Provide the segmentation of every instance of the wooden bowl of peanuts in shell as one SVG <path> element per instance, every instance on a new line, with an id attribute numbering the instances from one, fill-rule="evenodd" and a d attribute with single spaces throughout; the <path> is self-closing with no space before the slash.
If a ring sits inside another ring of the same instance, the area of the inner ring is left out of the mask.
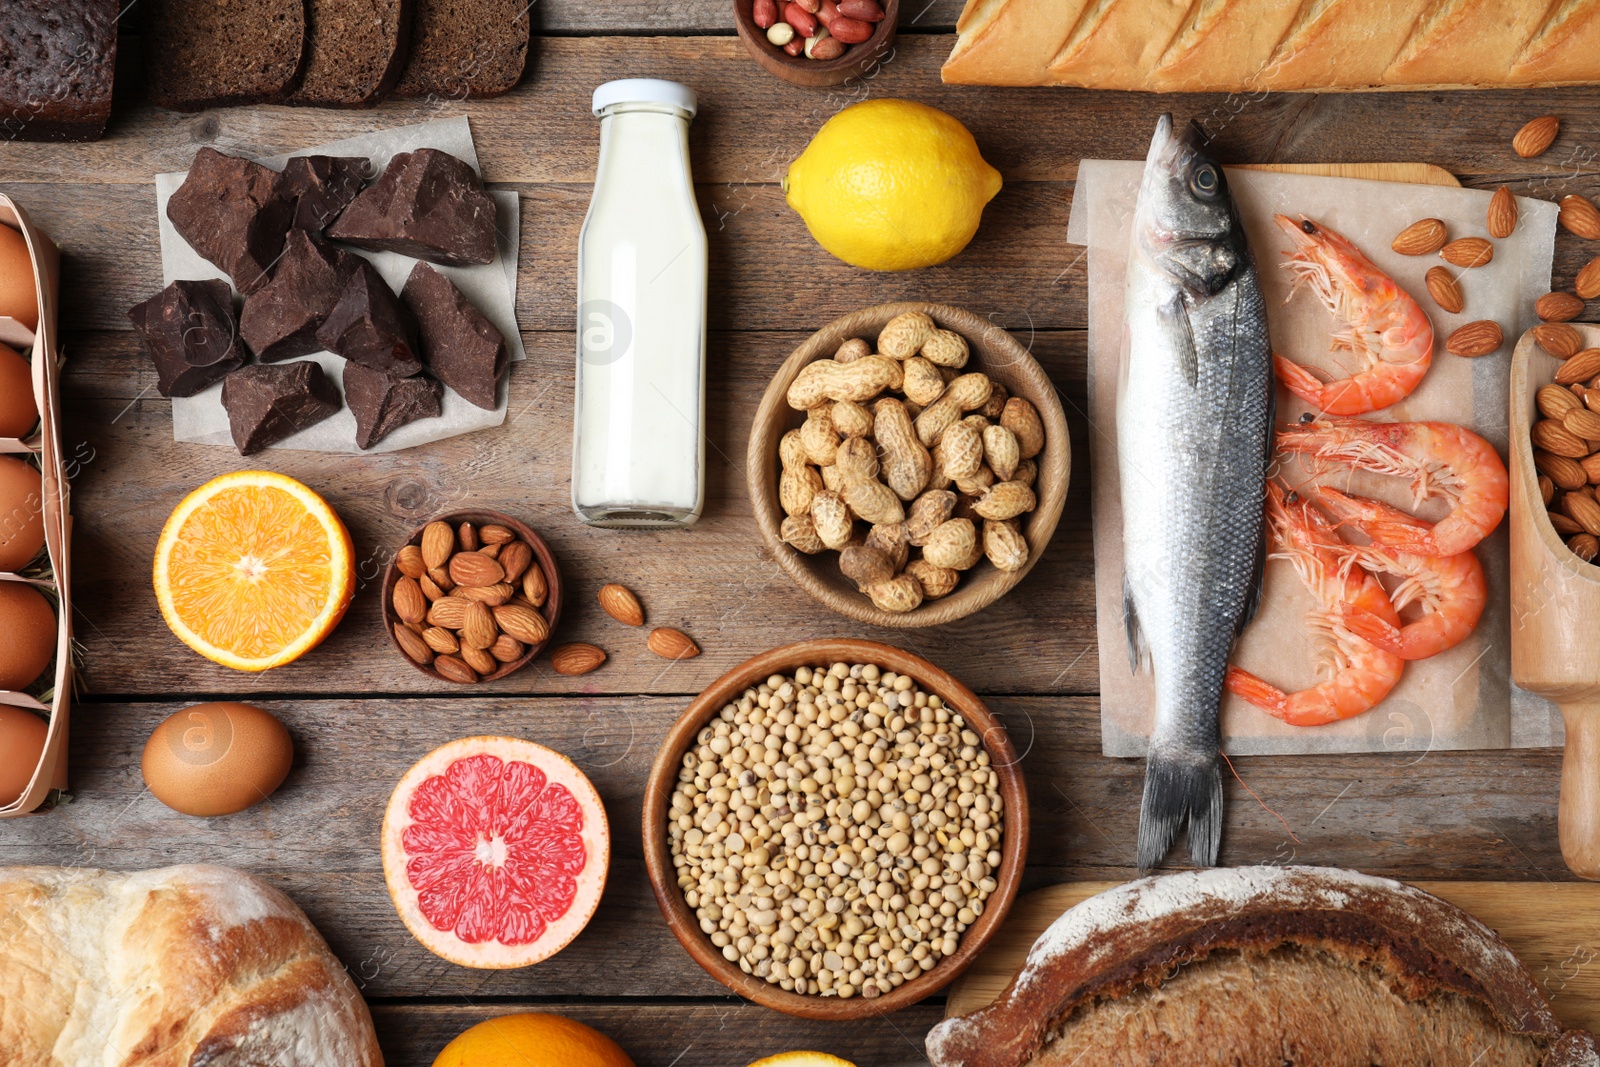
<path id="1" fill-rule="evenodd" d="M 797 348 L 773 378 L 756 412 L 747 455 L 747 476 L 758 528 L 778 562 L 805 591 L 836 612 L 865 623 L 896 628 L 924 627 L 958 620 L 991 604 L 1015 586 L 1038 560 L 1056 529 L 1068 490 L 1071 460 L 1066 418 L 1049 375 L 1008 332 L 986 319 L 955 307 L 907 302 L 864 309 L 828 324 Z"/>

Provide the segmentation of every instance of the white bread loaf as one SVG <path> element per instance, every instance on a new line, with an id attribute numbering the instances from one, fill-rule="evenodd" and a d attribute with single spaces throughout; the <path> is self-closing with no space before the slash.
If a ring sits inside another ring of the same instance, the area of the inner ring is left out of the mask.
<path id="1" fill-rule="evenodd" d="M 1002 85 L 1062 85 L 1133 90 L 1229 92 L 1463 88 L 1600 83 L 1600 0 L 968 0 L 957 26 L 958 41 L 942 71 L 945 82 Z"/>
<path id="2" fill-rule="evenodd" d="M 134 873 L 46 867 L 0 868 L 0 1067 L 382 1067 L 369 1011 L 347 974 L 302 912 L 283 894 L 247 874 L 219 866 L 180 866 Z"/>

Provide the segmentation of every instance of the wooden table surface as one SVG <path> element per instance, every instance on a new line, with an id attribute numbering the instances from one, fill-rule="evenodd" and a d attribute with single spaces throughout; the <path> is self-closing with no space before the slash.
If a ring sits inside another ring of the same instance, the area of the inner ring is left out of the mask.
<path id="1" fill-rule="evenodd" d="M 1085 264 L 1064 233 L 1079 157 L 1140 158 L 1160 111 L 1201 118 L 1228 162 L 1428 160 L 1480 187 L 1506 183 L 1528 196 L 1594 190 L 1600 91 L 1153 97 L 1133 94 L 945 87 L 938 81 L 960 0 L 908 4 L 894 58 L 865 86 L 802 91 L 762 73 L 735 38 L 725 0 L 544 0 L 527 83 L 507 97 L 479 102 L 393 102 L 364 113 L 260 107 L 175 116 L 141 103 L 136 41 L 124 37 L 117 110 L 107 139 L 88 145 L 7 144 L 0 152 L 0 180 L 63 248 L 67 452 L 74 464 L 76 616 L 83 694 L 72 719 L 72 804 L 40 817 L 0 823 L 0 864 L 68 864 L 133 869 L 190 861 L 239 865 L 289 892 L 319 927 L 369 997 L 390 1065 L 428 1064 L 447 1039 L 484 1017 L 541 1006 L 587 1020 L 615 1037 L 640 1065 L 732 1067 L 789 1047 L 823 1048 L 869 1067 L 923 1063 L 922 1040 L 941 1002 L 854 1024 L 806 1023 L 737 1001 L 696 967 L 668 932 L 645 882 L 637 833 L 642 787 L 655 748 L 689 697 L 734 664 L 773 645 L 830 634 L 882 638 L 934 660 L 986 696 L 1024 753 L 1034 824 L 1027 889 L 1069 879 L 1130 877 L 1143 764 L 1100 756 L 1087 460 L 1096 432 L 1085 423 Z M 530 358 L 512 372 L 510 416 L 502 427 L 396 454 L 355 457 L 275 450 L 245 462 L 230 450 L 172 442 L 170 408 L 123 315 L 161 285 L 152 175 L 185 168 L 198 146 L 262 156 L 464 111 L 470 118 L 487 180 L 522 196 L 519 319 Z M 859 307 L 904 298 L 964 305 L 1012 329 L 1056 379 L 1073 426 L 1076 470 L 1062 525 L 1042 562 L 1012 594 L 975 618 L 932 630 L 881 633 L 829 614 L 796 589 L 763 549 L 750 515 L 742 466 L 749 421 L 766 378 L 808 331 Z M 671 77 L 694 87 L 702 104 L 690 138 L 711 259 L 708 497 L 704 520 L 688 532 L 608 532 L 581 527 L 568 508 L 576 243 L 596 160 L 598 129 L 587 102 L 597 83 L 621 76 Z M 408 937 L 386 896 L 376 841 L 383 807 L 399 774 L 433 745 L 467 734 L 505 732 L 565 751 L 596 781 L 614 828 L 611 880 L 596 919 L 564 953 L 528 971 L 479 972 L 441 962 Z M 1555 839 L 1559 754 L 1554 750 L 1236 759 L 1238 772 L 1293 832 L 1230 780 L 1222 863 L 1309 862 L 1425 879 L 1568 879 Z M 148 580 L 158 528 L 182 494 L 215 474 L 264 465 L 306 481 L 336 506 L 354 536 L 362 581 L 349 616 L 325 644 L 295 664 L 259 676 L 230 672 L 193 655 L 162 625 Z M 381 630 L 376 577 L 403 533 L 430 514 L 468 504 L 511 512 L 538 528 L 559 557 L 570 593 L 559 639 L 597 642 L 612 654 L 604 669 L 579 679 L 557 676 L 542 662 L 494 686 L 468 690 L 428 681 L 399 658 Z M 830 114 L 865 96 L 904 96 L 944 108 L 965 122 L 1006 181 L 970 247 L 947 265 L 909 273 L 873 274 L 840 264 L 816 246 L 778 188 L 786 167 Z M 272 800 L 231 818 L 193 819 L 170 812 L 143 788 L 137 759 L 152 725 L 181 705 L 212 698 L 249 698 L 281 716 L 298 742 L 296 769 Z M 705 655 L 668 665 L 597 608 L 593 594 L 607 580 L 636 589 L 652 621 L 694 634 Z M 1519 161 L 1508 142 L 1523 120 L 1550 111 L 1564 116 L 1562 139 L 1541 160 Z M 1590 252 L 1564 233 L 1557 244 L 1556 283 L 1566 288 Z"/>

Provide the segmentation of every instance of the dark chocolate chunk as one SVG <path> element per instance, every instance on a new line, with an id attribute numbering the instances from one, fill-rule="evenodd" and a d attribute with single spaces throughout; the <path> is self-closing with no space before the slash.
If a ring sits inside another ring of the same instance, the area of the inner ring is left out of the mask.
<path id="1" fill-rule="evenodd" d="M 247 355 L 239 340 L 230 287 L 223 280 L 176 280 L 156 295 L 132 307 L 127 314 L 153 362 L 158 375 L 158 389 L 163 397 L 191 397 L 245 364 Z"/>
<path id="2" fill-rule="evenodd" d="M 421 371 L 416 325 L 411 314 L 370 264 L 361 259 L 346 281 L 337 302 L 315 335 L 321 346 L 346 358 L 395 377 L 408 377 Z"/>
<path id="3" fill-rule="evenodd" d="M 245 300 L 240 319 L 240 332 L 247 346 L 263 362 L 277 362 L 322 350 L 316 333 L 335 306 L 348 279 L 363 262 L 360 257 L 301 230 L 291 230 L 284 251 L 270 282 Z"/>
<path id="4" fill-rule="evenodd" d="M 206 147 L 198 151 L 183 184 L 169 199 L 165 213 L 177 231 L 199 254 L 229 275 L 241 293 L 252 293 L 266 284 L 275 261 L 280 256 L 295 207 L 279 174 L 248 159 L 229 156 Z"/>
<path id="5" fill-rule="evenodd" d="M 251 455 L 337 413 L 341 406 L 339 390 L 317 362 L 304 360 L 285 364 L 247 366 L 228 376 L 223 385 L 222 402 L 229 415 L 232 436 L 241 455 Z"/>
<path id="6" fill-rule="evenodd" d="M 440 416 L 442 387 L 438 381 L 425 377 L 396 378 L 347 360 L 343 372 L 344 400 L 356 418 L 356 443 L 365 451 L 393 431 L 414 421 Z"/>
<path id="7" fill-rule="evenodd" d="M 490 263 L 495 256 L 495 208 L 492 198 L 482 190 L 477 174 L 464 162 L 442 151 L 423 149 L 394 156 L 377 182 L 363 191 L 328 230 L 328 236 L 365 248 L 383 250 L 454 266 Z"/>
<path id="8" fill-rule="evenodd" d="M 344 211 L 362 189 L 369 161 L 364 157 L 340 157 L 312 155 L 294 157 L 288 160 L 282 173 L 287 193 L 296 204 L 292 225 L 297 228 L 320 232 Z"/>
<path id="9" fill-rule="evenodd" d="M 490 410 L 497 408 L 498 381 L 508 362 L 508 351 L 502 333 L 477 310 L 448 278 L 425 263 L 415 264 L 401 295 L 416 317 L 426 366 L 431 373 L 474 405 Z"/>

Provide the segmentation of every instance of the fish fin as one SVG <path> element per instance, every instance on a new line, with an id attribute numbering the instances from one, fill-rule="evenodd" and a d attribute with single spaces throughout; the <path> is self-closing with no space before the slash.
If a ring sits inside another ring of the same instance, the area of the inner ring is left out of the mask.
<path id="1" fill-rule="evenodd" d="M 1147 659 L 1149 651 L 1147 643 L 1142 634 L 1131 589 L 1125 575 L 1123 583 L 1123 618 L 1127 643 L 1130 673 L 1138 674 L 1142 663 Z"/>
<path id="2" fill-rule="evenodd" d="M 1170 301 L 1158 305 L 1158 314 L 1174 338 L 1178 363 L 1189 386 L 1195 388 L 1198 384 L 1198 353 L 1188 312 L 1187 305 L 1181 292 L 1176 292 Z"/>
<path id="3" fill-rule="evenodd" d="M 1219 764 L 1215 753 L 1197 760 L 1191 756 L 1172 758 L 1152 749 L 1147 764 L 1137 843 L 1137 864 L 1142 874 L 1162 863 L 1186 816 L 1188 821 L 1188 843 L 1191 862 L 1202 867 L 1214 866 L 1219 852 L 1223 810 L 1223 791 Z"/>

